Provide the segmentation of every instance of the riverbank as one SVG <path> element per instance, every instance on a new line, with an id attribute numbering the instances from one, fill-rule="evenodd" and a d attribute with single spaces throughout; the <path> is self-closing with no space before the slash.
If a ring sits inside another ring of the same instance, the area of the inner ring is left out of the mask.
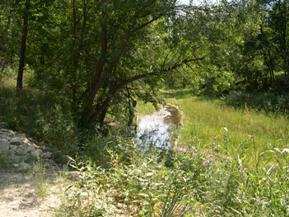
<path id="1" fill-rule="evenodd" d="M 41 116 L 34 120 L 30 114 L 21 113 L 35 124 L 33 130 L 40 130 L 51 146 L 59 147 L 75 154 L 69 158 L 68 164 L 74 175 L 69 181 L 69 187 L 60 191 L 63 198 L 54 210 L 53 214 L 58 217 L 121 216 L 121 217 L 156 216 L 189 216 L 285 216 L 289 214 L 288 181 L 288 150 L 285 146 L 288 122 L 285 116 L 279 115 L 275 117 L 249 108 L 243 109 L 236 109 L 226 105 L 220 100 L 197 97 L 186 94 L 178 97 L 172 96 L 166 98 L 167 102 L 177 106 L 182 112 L 183 118 L 182 125 L 179 130 L 179 142 L 173 150 L 162 152 L 154 148 L 148 153 L 139 152 L 135 143 L 135 137 L 126 135 L 122 129 L 114 129 L 106 136 L 85 134 L 85 143 L 81 143 L 83 150 L 77 149 L 81 140 L 74 140 L 76 135 L 66 118 L 56 111 L 54 116 L 46 114 L 48 122 L 39 122 Z M 18 207 L 23 204 L 28 206 L 27 210 L 15 209 L 20 215 L 31 209 L 37 210 L 38 206 L 33 206 L 35 199 L 34 186 L 31 177 L 22 176 L 30 184 L 23 188 L 10 188 L 8 184 L 3 186 L 4 200 L 10 200 L 9 194 L 18 196 L 23 189 L 28 195 L 24 194 L 19 200 L 14 200 Z M 138 113 L 151 115 L 154 111 L 153 106 L 141 104 L 138 108 Z M 52 190 L 45 199 L 56 194 Z M 13 123 L 19 123 L 20 118 L 12 119 Z M 279 146 L 269 146 L 269 142 L 273 144 L 279 142 Z M 63 158 L 64 153 L 60 153 L 59 159 Z M 6 207 L 13 207 L 7 201 Z M 43 203 L 50 205 L 44 198 Z M 13 112 L 7 108 L 13 118 Z M 22 126 L 23 130 L 32 130 Z M 54 186 L 56 182 L 47 182 Z M 21 103 L 19 108 L 26 108 Z M 28 124 L 23 117 L 23 123 Z M 22 177 L 20 173 L 16 175 Z"/>
<path id="2" fill-rule="evenodd" d="M 236 157 L 237 155 L 241 156 L 246 165 L 251 167 L 261 162 L 270 161 L 270 156 L 265 157 L 265 159 L 260 159 L 265 156 L 263 153 L 275 148 L 283 149 L 288 148 L 289 140 L 289 121 L 286 115 L 280 115 L 267 114 L 248 107 L 244 108 L 239 108 L 228 106 L 223 100 L 191 96 L 189 92 L 176 97 L 173 94 L 167 95 L 167 102 L 178 106 L 184 114 L 184 121 L 183 126 L 179 132 L 179 146 L 183 149 L 189 147 L 195 147 L 220 153 L 229 156 Z M 140 114 L 146 114 L 154 110 L 152 105 L 148 104 L 140 104 L 138 110 Z"/>

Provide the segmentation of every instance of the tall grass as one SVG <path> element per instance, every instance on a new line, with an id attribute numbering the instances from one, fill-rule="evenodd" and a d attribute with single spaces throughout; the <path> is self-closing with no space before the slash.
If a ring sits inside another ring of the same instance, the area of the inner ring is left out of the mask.
<path id="1" fill-rule="evenodd" d="M 179 106 L 184 115 L 184 125 L 179 132 L 179 140 L 178 144 L 183 148 L 190 146 L 194 146 L 200 148 L 213 152 L 218 152 L 226 155 L 230 157 L 235 157 L 240 156 L 246 165 L 256 166 L 260 161 L 265 162 L 270 161 L 270 157 L 261 154 L 274 148 L 284 148 L 288 147 L 289 141 L 289 121 L 287 116 L 281 114 L 277 115 L 254 110 L 248 107 L 242 108 L 236 108 L 228 106 L 223 100 L 198 97 L 194 97 L 190 95 L 183 95 L 176 98 L 172 96 L 166 99 L 168 102 Z M 140 113 L 147 110 L 146 105 L 142 104 L 139 108 Z"/>
<path id="2" fill-rule="evenodd" d="M 43 198 L 47 196 L 48 194 L 48 183 L 46 177 L 46 172 L 45 167 L 42 160 L 40 156 L 37 156 L 37 160 L 33 165 L 34 184 L 35 191 L 37 196 L 41 198 Z"/>
<path id="3" fill-rule="evenodd" d="M 126 149 L 130 146 L 134 147 L 132 142 L 122 140 L 118 142 L 114 141 L 114 146 L 108 147 L 111 163 L 110 167 L 104 167 L 96 165 L 93 160 L 72 160 L 71 165 L 79 174 L 79 180 L 74 182 L 67 192 L 66 200 L 58 211 L 56 216 L 63 217 L 73 216 L 78 217 L 115 216 L 178 217 L 185 216 L 189 217 L 198 216 L 272 216 L 289 216 L 289 197 L 288 193 L 289 185 L 288 168 L 289 156 L 286 150 L 272 149 L 271 153 L 273 157 L 271 167 L 258 166 L 255 171 L 248 170 L 240 158 L 212 159 L 198 149 L 194 152 L 180 153 L 176 152 L 164 153 L 155 152 L 144 154 L 137 152 L 132 148 Z M 126 158 L 123 158 L 123 151 L 119 150 L 126 150 Z"/>

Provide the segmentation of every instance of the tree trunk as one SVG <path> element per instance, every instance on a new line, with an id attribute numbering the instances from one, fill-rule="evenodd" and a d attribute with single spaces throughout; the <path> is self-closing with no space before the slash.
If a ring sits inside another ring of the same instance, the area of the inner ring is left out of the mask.
<path id="1" fill-rule="evenodd" d="M 23 23 L 21 41 L 21 45 L 19 55 L 19 65 L 17 79 L 17 84 L 16 88 L 18 92 L 19 91 L 23 89 L 23 78 L 25 63 L 26 42 L 27 40 L 28 30 L 29 12 L 30 0 L 26 0 L 23 15 Z"/>
<path id="2" fill-rule="evenodd" d="M 289 74 L 289 58 L 288 41 L 287 27 L 288 17 L 288 5 L 287 0 L 285 0 L 283 3 L 283 11 L 284 15 L 283 28 L 282 39 L 283 37 L 283 44 L 282 46 L 284 50 L 284 60 L 285 64 L 284 71 L 285 69 L 285 74 L 288 78 Z"/>
<path id="3" fill-rule="evenodd" d="M 101 40 L 100 38 L 101 48 L 101 53 L 99 58 L 97 62 L 96 70 L 93 75 L 90 81 L 89 80 L 87 86 L 82 102 L 82 107 L 81 116 L 79 122 L 80 127 L 86 127 L 91 120 L 90 119 L 94 112 L 93 108 L 95 98 L 98 92 L 101 87 L 102 79 L 104 71 L 104 67 L 106 62 L 107 50 L 108 42 L 107 37 L 107 33 L 105 23 L 102 27 Z"/>
<path id="4" fill-rule="evenodd" d="M 71 76 L 69 80 L 71 92 L 72 102 L 72 110 L 75 115 L 77 111 L 76 87 L 77 89 L 77 76 L 78 60 L 79 56 L 77 52 L 78 52 L 76 48 L 76 44 L 78 40 L 77 33 L 77 9 L 76 0 L 72 0 L 72 35 L 73 39 L 72 52 L 72 64 L 69 66 L 71 67 L 70 70 Z"/>

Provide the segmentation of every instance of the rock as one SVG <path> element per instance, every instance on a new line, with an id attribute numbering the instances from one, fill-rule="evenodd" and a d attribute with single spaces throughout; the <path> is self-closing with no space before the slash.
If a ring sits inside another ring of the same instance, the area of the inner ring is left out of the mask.
<path id="1" fill-rule="evenodd" d="M 19 164 L 18 163 L 14 163 L 13 166 L 14 168 L 18 168 L 19 166 Z"/>
<path id="2" fill-rule="evenodd" d="M 9 144 L 9 138 L 8 137 L 3 135 L 4 136 L 0 136 L 0 144 Z"/>
<path id="3" fill-rule="evenodd" d="M 50 159 L 52 157 L 52 153 L 50 152 L 43 152 L 41 156 L 42 156 L 43 159 Z"/>
<path id="4" fill-rule="evenodd" d="M 81 177 L 79 172 L 77 171 L 69 171 L 71 172 L 67 172 L 67 178 L 72 181 L 76 181 L 80 180 Z"/>
<path id="5" fill-rule="evenodd" d="M 0 135 L 12 136 L 16 135 L 15 134 L 12 130 L 4 129 L 0 129 Z"/>
<path id="6" fill-rule="evenodd" d="M 15 153 L 18 146 L 12 145 L 10 144 L 9 148 L 10 152 Z"/>
<path id="7" fill-rule="evenodd" d="M 27 146 L 23 145 L 22 145 L 18 146 L 18 147 L 15 151 L 16 154 L 19 155 L 24 156 L 28 153 L 28 149 Z"/>
<path id="8" fill-rule="evenodd" d="M 13 145 L 18 145 L 25 144 L 29 143 L 29 140 L 24 136 L 26 135 L 20 134 L 16 136 L 11 139 L 10 143 Z"/>
<path id="9" fill-rule="evenodd" d="M 54 157 L 54 152 L 47 151 L 50 149 L 46 149 L 44 145 L 38 146 L 34 141 L 29 139 L 23 134 L 16 133 L 10 130 L 2 129 L 0 127 L 0 153 L 2 157 L 4 156 L 10 166 L 15 168 L 21 172 L 26 172 L 31 169 L 33 164 L 39 160 L 43 160 L 45 165 L 47 164 L 47 168 L 50 168 L 56 166 L 55 161 L 51 159 Z M 63 158 L 62 154 L 59 154 L 59 159 Z"/>
<path id="10" fill-rule="evenodd" d="M 37 160 L 37 159 L 41 158 L 42 154 L 43 155 L 41 150 L 35 150 L 30 153 L 30 154 L 32 158 Z"/>
<path id="11" fill-rule="evenodd" d="M 24 161 L 24 158 L 22 156 L 18 156 L 14 154 L 10 154 L 9 157 L 9 161 L 11 162 L 15 162 L 16 164 L 20 164 L 19 163 Z"/>
<path id="12" fill-rule="evenodd" d="M 19 162 L 18 167 L 16 167 L 19 172 L 27 172 L 32 169 L 32 166 L 30 164 L 23 162 L 21 163 L 20 164 Z"/>
<path id="13" fill-rule="evenodd" d="M 27 151 L 28 152 L 30 152 L 31 153 L 37 150 L 33 145 L 28 145 L 27 147 L 26 145 Z"/>
<path id="14" fill-rule="evenodd" d="M 0 153 L 4 154 L 9 152 L 9 144 L 8 140 L 4 138 L 0 138 Z"/>

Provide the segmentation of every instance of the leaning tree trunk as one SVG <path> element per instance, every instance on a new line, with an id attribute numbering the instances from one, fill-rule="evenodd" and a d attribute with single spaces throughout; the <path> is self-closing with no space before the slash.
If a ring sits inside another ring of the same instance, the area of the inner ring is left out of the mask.
<path id="1" fill-rule="evenodd" d="M 22 90 L 23 86 L 23 78 L 25 63 L 25 58 L 26 46 L 28 31 L 29 10 L 30 0 L 26 0 L 23 15 L 23 23 L 22 30 L 21 43 L 19 55 L 19 65 L 17 79 L 17 87 L 16 85 L 17 91 L 18 91 Z"/>
<path id="2" fill-rule="evenodd" d="M 102 78 L 103 80 L 104 67 L 106 63 L 107 50 L 108 44 L 107 32 L 105 24 L 102 25 L 102 30 L 100 40 L 100 44 L 101 48 L 100 51 L 101 53 L 97 61 L 96 70 L 93 74 L 89 81 L 87 83 L 87 87 L 84 93 L 82 101 L 82 106 L 81 113 L 79 121 L 79 125 L 81 128 L 85 128 L 90 127 L 90 123 L 92 122 L 91 117 L 94 116 L 95 111 L 94 110 L 94 102 L 98 92 L 101 88 Z"/>

